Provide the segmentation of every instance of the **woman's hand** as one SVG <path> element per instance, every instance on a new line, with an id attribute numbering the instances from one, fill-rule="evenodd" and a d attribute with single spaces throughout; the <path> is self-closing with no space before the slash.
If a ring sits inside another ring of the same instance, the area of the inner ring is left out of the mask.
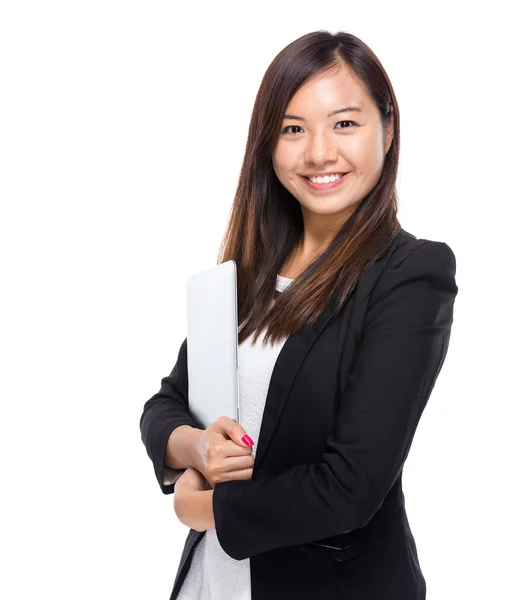
<path id="1" fill-rule="evenodd" d="M 213 489 L 217 483 L 234 480 L 248 480 L 252 479 L 254 463 L 254 457 L 252 453 L 252 446 L 254 442 L 247 436 L 244 428 L 231 418 L 222 416 L 208 426 L 200 435 L 197 452 L 199 458 L 197 467 Z M 243 436 L 250 441 L 251 445 L 242 440 Z"/>
<path id="2" fill-rule="evenodd" d="M 175 484 L 174 505 L 175 512 L 179 520 L 185 525 L 200 532 L 215 527 L 212 505 L 212 489 L 203 475 L 193 467 L 189 467 L 182 474 Z"/>

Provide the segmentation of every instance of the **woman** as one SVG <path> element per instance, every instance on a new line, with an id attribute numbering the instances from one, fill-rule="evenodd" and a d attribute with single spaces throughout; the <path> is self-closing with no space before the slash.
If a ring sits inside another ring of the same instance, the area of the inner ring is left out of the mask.
<path id="1" fill-rule="evenodd" d="M 316 31 L 294 41 L 277 55 L 265 73 L 253 110 L 243 166 L 219 263 L 234 259 L 238 267 L 240 424 L 224 416 L 205 430 L 199 429 L 188 411 L 187 339 L 182 343 L 176 364 L 157 394 L 146 402 L 140 424 L 142 437 L 163 493 L 175 493 L 175 512 L 190 529 L 170 599 L 281 599 L 414 600 L 426 598 L 426 586 L 405 509 L 401 474 L 415 431 L 447 353 L 457 291 L 455 256 L 447 243 L 420 239 L 402 229 L 397 218 L 396 179 L 400 145 L 398 103 L 387 75 L 372 50 L 352 34 Z M 256 443 L 247 447 L 245 433 Z"/>

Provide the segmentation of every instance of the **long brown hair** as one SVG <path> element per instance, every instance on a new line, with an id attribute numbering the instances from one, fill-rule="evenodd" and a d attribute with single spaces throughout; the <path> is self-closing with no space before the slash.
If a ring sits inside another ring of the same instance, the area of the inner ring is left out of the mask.
<path id="1" fill-rule="evenodd" d="M 302 36 L 285 47 L 273 60 L 262 79 L 253 108 L 243 162 L 227 228 L 218 255 L 218 264 L 233 259 L 237 264 L 239 344 L 255 332 L 253 344 L 262 330 L 266 329 L 263 343 L 275 342 L 304 328 L 312 326 L 331 298 L 335 299 L 334 315 L 339 312 L 353 291 L 363 268 L 373 263 L 385 253 L 400 229 L 397 213 L 396 183 L 400 144 L 398 105 L 389 79 L 379 60 L 366 44 L 350 33 L 340 32 L 334 34 L 320 30 Z M 378 107 L 383 127 L 388 126 L 392 109 L 394 122 L 394 136 L 378 182 L 335 235 L 328 247 L 280 294 L 276 293 L 276 275 L 302 239 L 303 221 L 299 202 L 279 181 L 274 171 L 272 159 L 286 107 L 297 90 L 312 76 L 343 64 L 355 72 Z"/>

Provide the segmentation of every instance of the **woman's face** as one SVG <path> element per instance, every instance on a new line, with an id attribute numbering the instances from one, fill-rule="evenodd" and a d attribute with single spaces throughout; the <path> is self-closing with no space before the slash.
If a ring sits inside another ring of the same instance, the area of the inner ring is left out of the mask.
<path id="1" fill-rule="evenodd" d="M 343 224 L 375 185 L 381 174 L 385 156 L 390 147 L 393 135 L 392 121 L 387 134 L 383 130 L 377 106 L 346 66 L 331 73 L 318 75 L 309 80 L 297 91 L 288 104 L 272 159 L 274 170 L 280 182 L 300 203 L 304 219 L 318 215 L 330 217 L 331 229 Z M 321 173 L 333 174 L 348 173 L 336 186 L 318 190 L 309 184 L 307 176 Z M 335 112 L 348 107 L 357 107 L 360 111 L 352 110 Z"/>

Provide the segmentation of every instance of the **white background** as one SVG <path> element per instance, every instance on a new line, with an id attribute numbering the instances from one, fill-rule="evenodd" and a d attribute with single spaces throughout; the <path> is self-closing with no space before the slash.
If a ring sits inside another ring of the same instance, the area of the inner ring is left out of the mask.
<path id="1" fill-rule="evenodd" d="M 0 7 L 1 387 L 1 597 L 10 600 L 34 597 L 58 599 L 168 599 L 188 529 L 175 519 L 172 496 L 162 495 L 140 436 L 139 421 L 145 401 L 159 389 L 161 377 L 169 374 L 186 333 L 185 277 L 214 265 L 237 184 L 253 102 L 264 71 L 277 53 L 294 39 L 313 30 L 348 31 L 363 39 L 379 57 L 391 78 L 401 110 L 400 222 L 417 237 L 448 242 L 456 255 L 458 294 L 448 356 L 420 424 L 405 468 L 404 483 L 408 513 L 431 600 L 518 598 L 516 587 L 516 461 L 516 202 L 516 53 L 511 16 L 504 2 L 363 3 L 333 2 L 192 3 L 99 0 L 30 2 L 10 0 Z"/>

